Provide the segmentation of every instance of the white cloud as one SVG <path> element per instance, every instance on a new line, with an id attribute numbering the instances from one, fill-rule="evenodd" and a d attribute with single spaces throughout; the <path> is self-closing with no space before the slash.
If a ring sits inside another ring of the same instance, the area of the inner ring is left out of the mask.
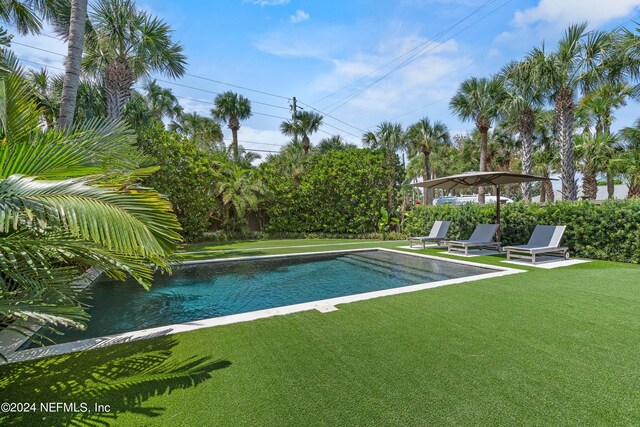
<path id="1" fill-rule="evenodd" d="M 520 11 L 516 11 L 514 18 L 514 23 L 517 27 L 521 27 L 542 22 L 564 26 L 571 23 L 587 20 L 594 26 L 598 26 L 611 20 L 628 16 L 634 12 L 640 5 L 640 0 L 617 0 L 613 1 L 593 0 L 540 0 L 539 5 Z"/>
<path id="2" fill-rule="evenodd" d="M 15 36 L 12 43 L 10 49 L 15 52 L 19 59 L 24 60 L 24 65 L 33 68 L 40 69 L 44 65 L 51 67 L 50 74 L 58 74 L 64 72 L 54 68 L 60 68 L 64 69 L 64 60 L 67 53 L 67 47 L 65 42 L 61 40 L 37 35 L 28 35 L 26 36 Z M 52 35 L 53 31 L 50 26 L 45 26 L 43 33 Z"/>
<path id="3" fill-rule="evenodd" d="M 244 0 L 245 2 L 262 6 L 276 6 L 288 4 L 290 0 Z"/>
<path id="4" fill-rule="evenodd" d="M 375 52 L 359 53 L 348 59 L 333 60 L 334 68 L 331 72 L 319 77 L 312 86 L 319 94 L 338 90 L 348 83 L 363 77 L 362 81 L 324 101 L 323 107 L 330 106 L 329 110 L 338 105 L 351 95 L 362 90 L 362 93 L 355 97 L 344 107 L 337 111 L 353 110 L 392 115 L 396 115 L 422 104 L 427 104 L 451 95 L 460 80 L 461 71 L 471 66 L 471 60 L 458 52 L 458 44 L 453 40 L 442 43 L 436 43 L 424 38 L 411 35 L 392 38 L 386 37 Z M 395 70 L 381 80 L 368 87 L 373 82 L 421 51 L 416 46 L 426 47 L 423 52 L 409 63 Z M 396 61 L 386 65 L 403 54 L 407 54 Z"/>
<path id="5" fill-rule="evenodd" d="M 295 13 L 295 14 L 290 16 L 290 21 L 295 24 L 308 20 L 309 20 L 310 16 L 308 13 L 302 10 L 298 9 Z"/>

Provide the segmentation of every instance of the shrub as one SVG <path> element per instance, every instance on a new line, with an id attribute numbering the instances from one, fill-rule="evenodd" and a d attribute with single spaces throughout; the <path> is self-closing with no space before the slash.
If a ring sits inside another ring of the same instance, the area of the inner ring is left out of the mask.
<path id="1" fill-rule="evenodd" d="M 266 162 L 261 166 L 262 178 L 270 193 L 261 205 L 270 220 L 264 229 L 269 232 L 360 234 L 376 232 L 381 216 L 381 208 L 387 205 L 387 183 L 389 175 L 394 173 L 387 164 L 383 152 L 369 149 L 350 149 L 312 154 L 303 162 L 304 171 L 294 179 L 280 170 L 275 163 Z M 391 167 L 398 169 L 399 163 Z"/>
<path id="2" fill-rule="evenodd" d="M 525 202 L 520 202 L 504 205 L 501 210 L 502 240 L 505 245 L 521 244 L 526 243 L 536 224 L 567 225 L 562 245 L 568 246 L 572 255 L 589 258 L 634 263 L 640 263 L 640 199 L 631 199 L 623 201 L 610 201 L 600 204 L 594 204 L 588 201 L 578 202 L 559 202 L 542 205 Z M 445 205 L 441 206 L 417 207 L 406 215 L 405 230 L 409 235 L 423 235 L 428 232 L 435 220 L 452 220 L 449 237 L 455 239 L 468 237 L 477 223 L 495 222 L 495 205 L 490 204 L 484 205 L 468 204 L 460 206 Z"/>
<path id="3" fill-rule="evenodd" d="M 159 129 L 153 129 L 139 138 L 140 144 L 160 169 L 149 177 L 146 183 L 156 189 L 170 200 L 177 217 L 182 227 L 185 240 L 191 241 L 197 238 L 209 228 L 211 212 L 220 208 L 220 203 L 213 193 L 214 188 L 219 177 L 219 164 L 211 154 L 200 149 L 197 144 L 176 133 Z"/>

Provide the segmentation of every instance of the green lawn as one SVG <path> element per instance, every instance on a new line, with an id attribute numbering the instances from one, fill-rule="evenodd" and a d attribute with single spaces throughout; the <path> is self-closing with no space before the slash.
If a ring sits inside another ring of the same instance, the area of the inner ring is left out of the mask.
<path id="1" fill-rule="evenodd" d="M 207 425 L 242 426 L 271 425 L 398 425 L 636 425 L 640 424 L 640 266 L 605 262 L 595 262 L 551 270 L 531 269 L 526 273 L 338 306 L 339 311 L 322 314 L 312 311 L 130 343 L 77 354 L 0 367 L 0 393 L 7 402 L 68 401 L 109 404 L 113 411 L 108 415 L 91 414 L 84 421 L 102 421 L 119 425 Z M 0 424 L 14 421 L 36 425 L 64 424 L 72 421 L 72 414 L 0 414 Z M 266 247 L 265 241 L 224 248 Z M 481 257 L 472 260 L 496 264 L 500 257 Z"/>

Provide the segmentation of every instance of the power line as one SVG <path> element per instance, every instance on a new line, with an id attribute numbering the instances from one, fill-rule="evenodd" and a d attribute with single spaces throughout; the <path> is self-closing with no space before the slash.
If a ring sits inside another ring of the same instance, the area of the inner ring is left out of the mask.
<path id="1" fill-rule="evenodd" d="M 187 88 L 201 91 L 217 95 L 222 93 L 209 90 L 187 85 L 182 84 L 158 78 L 156 80 L 164 83 Z M 11 43 L 18 45 L 37 50 L 56 55 L 63 57 L 66 57 L 66 55 L 50 50 L 37 47 L 14 41 Z M 281 109 L 289 110 L 289 108 L 272 104 L 262 102 L 253 100 L 249 100 L 253 103 Z M 33 61 L 28 61 L 34 63 Z M 283 97 L 285 99 L 289 99 L 287 98 Z"/>
<path id="2" fill-rule="evenodd" d="M 451 26 L 437 34 L 432 38 L 418 45 L 401 55 L 384 64 L 375 70 L 357 79 L 335 91 L 334 91 L 314 102 L 317 103 L 333 95 L 338 93 L 347 88 L 378 72 L 387 66 L 408 55 L 426 44 L 430 45 L 439 37 L 457 26 L 473 15 L 497 0 L 489 0 Z"/>
<path id="3" fill-rule="evenodd" d="M 423 49 L 418 52 L 377 79 L 343 101 L 328 112 L 330 113 L 340 108 L 358 96 L 377 83 L 389 76 L 390 74 L 414 61 L 417 57 L 436 48 L 438 46 L 435 46 L 430 49 L 426 50 Z M 483 16 L 479 19 L 473 22 L 452 35 L 450 39 L 463 32 L 484 19 L 509 3 L 514 0 L 507 0 L 499 6 Z"/>
<path id="4" fill-rule="evenodd" d="M 241 89 L 252 92 L 270 96 L 275 97 L 282 99 L 288 100 L 291 98 L 284 96 L 264 91 L 250 88 L 243 86 L 222 81 L 189 73 L 185 73 L 185 75 L 195 78 L 213 82 L 224 85 Z M 63 41 L 60 37 L 53 36 L 48 34 L 40 33 L 39 35 L 53 39 Z"/>
<path id="5" fill-rule="evenodd" d="M 344 124 L 357 130 L 363 133 L 366 133 L 366 131 L 358 127 L 352 125 L 326 113 L 308 104 L 301 101 L 299 101 L 300 103 L 317 112 L 321 113 L 325 116 Z"/>
<path id="6" fill-rule="evenodd" d="M 220 95 L 220 92 L 213 91 L 206 89 L 166 80 L 160 78 L 156 78 L 157 81 L 171 85 L 199 91 L 216 95 Z M 38 50 L 60 56 L 65 57 L 66 55 L 53 51 L 33 46 L 18 42 L 12 42 L 18 45 Z M 252 103 L 280 109 L 288 110 L 290 108 L 259 101 L 250 100 Z M 325 125 L 355 137 L 359 139 L 359 136 L 340 128 L 324 122 Z M 284 120 L 288 120 L 288 118 L 258 112 L 254 112 L 254 114 L 270 117 L 277 118 Z M 361 131 L 362 130 L 330 115 L 326 114 L 328 117 Z M 23 60 L 23 61 L 63 71 L 65 70 L 32 61 L 31 61 Z M 305 103 L 302 103 L 315 110 L 320 111 Z M 216 81 L 212 79 L 202 78 L 206 80 Z M 203 102 L 199 100 L 190 99 L 190 100 Z M 181 98 L 189 99 L 186 96 Z M 285 97 L 281 97 L 279 98 L 288 99 Z M 233 85 L 237 87 L 242 87 L 237 85 Z M 181 97 L 177 96 L 175 97 L 179 98 Z"/>

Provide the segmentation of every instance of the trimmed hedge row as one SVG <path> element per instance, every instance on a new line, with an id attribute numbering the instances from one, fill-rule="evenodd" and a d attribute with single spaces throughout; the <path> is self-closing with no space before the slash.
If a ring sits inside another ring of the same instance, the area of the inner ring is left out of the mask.
<path id="1" fill-rule="evenodd" d="M 621 201 L 608 201 L 602 204 L 594 204 L 586 201 L 580 202 L 559 202 L 542 205 L 525 202 L 510 203 L 501 207 L 502 240 L 505 245 L 523 244 L 527 242 L 536 224 L 567 225 L 562 246 L 568 246 L 572 256 L 631 263 L 640 263 L 640 198 Z M 495 221 L 495 205 L 468 204 L 460 206 L 443 205 L 441 206 L 417 207 L 407 214 L 404 228 L 408 235 L 426 235 L 435 220 L 448 220 L 452 222 L 448 237 L 455 239 L 468 238 L 477 223 L 490 223 Z"/>
<path id="2" fill-rule="evenodd" d="M 313 232 L 304 233 L 300 232 L 278 232 L 256 231 L 227 232 L 221 230 L 221 231 L 203 233 L 198 242 L 205 242 L 243 240 L 263 240 L 286 239 L 351 239 L 374 240 L 406 240 L 406 234 L 392 232 L 388 233 L 335 233 Z"/>

